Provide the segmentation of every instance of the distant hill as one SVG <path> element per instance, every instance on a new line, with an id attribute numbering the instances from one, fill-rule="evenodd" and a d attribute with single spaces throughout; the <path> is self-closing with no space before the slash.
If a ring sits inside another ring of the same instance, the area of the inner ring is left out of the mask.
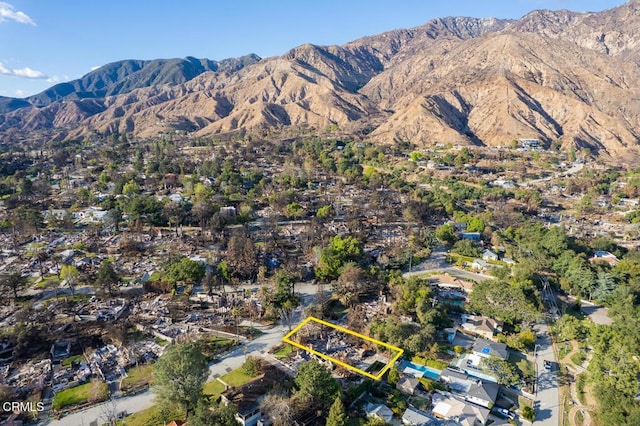
<path id="1" fill-rule="evenodd" d="M 0 133 L 9 138 L 45 132 L 68 138 L 89 133 L 129 132 L 139 136 L 153 136 L 165 131 L 184 130 L 203 136 L 239 130 L 254 131 L 292 127 L 322 128 L 335 124 L 343 130 L 367 134 L 369 138 L 385 145 L 403 139 L 426 147 L 441 142 L 483 145 L 505 145 L 517 138 L 538 138 L 548 144 L 556 142 L 566 146 L 588 147 L 594 152 L 622 158 L 640 146 L 640 37 L 640 0 L 632 0 L 618 7 L 598 13 L 538 10 L 516 20 L 441 17 L 416 28 L 396 30 L 355 40 L 342 46 L 301 45 L 280 56 L 260 60 L 256 55 L 217 62 L 193 58 L 147 61 L 123 61 L 105 66 L 76 81 L 57 85 L 42 93 L 23 100 L 0 99 Z"/>
<path id="2" fill-rule="evenodd" d="M 96 98 L 101 98 L 129 93 L 134 90 L 146 87 L 161 85 L 174 85 L 184 83 L 207 71 L 220 72 L 234 72 L 248 65 L 258 62 L 261 58 L 256 55 L 252 54 L 243 57 L 214 61 L 207 59 L 198 59 L 193 57 L 149 60 L 124 60 L 105 65 L 87 74 L 80 79 L 58 84 L 40 93 L 22 100 L 15 100 L 11 106 L 5 108 L 7 111 L 28 106 L 43 107 L 57 101 Z"/>

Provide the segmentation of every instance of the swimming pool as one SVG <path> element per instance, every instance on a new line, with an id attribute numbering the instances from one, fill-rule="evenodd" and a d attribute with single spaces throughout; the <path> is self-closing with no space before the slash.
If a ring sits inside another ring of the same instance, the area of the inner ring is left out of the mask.
<path id="1" fill-rule="evenodd" d="M 406 361 L 404 361 L 399 369 L 404 373 L 412 375 L 415 377 L 425 377 L 435 381 L 439 380 L 440 375 L 441 371 L 436 369 Z"/>

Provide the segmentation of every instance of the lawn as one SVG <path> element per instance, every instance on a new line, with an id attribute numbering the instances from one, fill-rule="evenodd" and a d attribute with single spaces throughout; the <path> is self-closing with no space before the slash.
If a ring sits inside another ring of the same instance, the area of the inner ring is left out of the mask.
<path id="1" fill-rule="evenodd" d="M 142 386 L 151 384 L 153 379 L 152 375 L 153 373 L 151 365 L 142 365 L 134 367 L 127 371 L 127 376 L 122 381 L 121 386 L 121 390 L 125 392 Z"/>
<path id="2" fill-rule="evenodd" d="M 253 378 L 243 371 L 242 367 L 239 368 L 228 373 L 221 377 L 223 381 L 233 387 L 237 387 L 243 385 Z"/>
<path id="3" fill-rule="evenodd" d="M 211 361 L 217 357 L 221 354 L 227 351 L 235 345 L 235 341 L 231 339 L 220 337 L 207 337 L 200 339 L 197 343 L 201 351 L 207 360 L 207 361 Z"/>
<path id="4" fill-rule="evenodd" d="M 170 342 L 164 339 L 157 337 L 155 337 L 154 340 L 155 343 L 161 346 L 166 346 L 170 344 Z"/>
<path id="5" fill-rule="evenodd" d="M 67 407 L 88 402 L 97 402 L 105 400 L 109 395 L 108 387 L 106 383 L 99 381 L 94 381 L 58 392 L 54 397 L 53 402 L 53 409 L 58 410 Z"/>
<path id="6" fill-rule="evenodd" d="M 215 401 L 225 389 L 223 384 L 217 380 L 212 380 L 212 381 L 205 383 L 203 390 L 203 394 L 209 396 L 210 399 Z"/>
<path id="7" fill-rule="evenodd" d="M 287 357 L 290 353 L 294 352 L 294 348 L 292 345 L 286 344 L 285 345 L 273 354 L 278 358 L 283 358 Z"/>
<path id="8" fill-rule="evenodd" d="M 67 368 L 71 367 L 72 363 L 77 362 L 84 362 L 85 360 L 84 356 L 82 355 L 74 355 L 76 356 L 71 356 L 61 361 L 62 366 L 66 368 Z"/>
<path id="9" fill-rule="evenodd" d="M 168 411 L 164 417 L 158 406 L 154 404 L 154 406 L 138 412 L 126 417 L 126 420 L 121 420 L 116 425 L 123 426 L 126 424 L 126 426 L 154 426 L 166 424 L 171 421 L 174 420 L 184 419 L 184 414 L 178 409 L 174 407 Z"/>

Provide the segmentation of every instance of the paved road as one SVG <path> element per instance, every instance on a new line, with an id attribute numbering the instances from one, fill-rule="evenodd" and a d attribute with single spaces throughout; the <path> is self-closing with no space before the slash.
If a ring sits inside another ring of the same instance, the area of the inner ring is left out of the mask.
<path id="1" fill-rule="evenodd" d="M 495 278 L 495 277 L 488 275 L 470 272 L 453 266 L 445 261 L 447 253 L 444 247 L 440 246 L 434 250 L 429 258 L 412 268 L 411 272 L 405 272 L 402 276 L 406 278 L 428 274 L 434 272 L 444 273 L 471 281 L 482 281 Z"/>
<path id="2" fill-rule="evenodd" d="M 108 403 L 99 404 L 85 410 L 69 415 L 58 420 L 50 420 L 41 424 L 51 426 L 87 426 L 93 421 L 98 421 L 98 426 L 103 424 L 107 410 L 119 412 L 124 411 L 131 413 L 141 411 L 155 404 L 153 392 L 149 391 L 134 396 L 115 399 L 115 409 Z M 261 328 L 264 334 L 251 341 L 245 342 L 242 346 L 227 354 L 217 363 L 210 365 L 210 372 L 209 381 L 219 377 L 241 366 L 245 360 L 245 347 L 247 355 L 255 355 L 266 352 L 270 348 L 280 343 L 285 334 L 289 331 L 288 327 L 280 325 L 269 328 Z M 317 286 L 308 284 L 298 284 L 295 291 L 301 296 L 303 307 L 314 302 Z M 298 309 L 291 323 L 296 324 L 300 319 L 302 309 Z"/>
<path id="3" fill-rule="evenodd" d="M 536 347 L 536 369 L 537 375 L 535 409 L 535 424 L 547 426 L 558 426 L 560 419 L 561 401 L 559 401 L 559 394 L 557 373 L 556 369 L 558 365 L 553 349 L 547 326 L 544 324 L 535 325 L 535 330 L 538 337 Z M 548 360 L 553 362 L 553 367 L 551 371 L 544 369 L 544 360 Z"/>

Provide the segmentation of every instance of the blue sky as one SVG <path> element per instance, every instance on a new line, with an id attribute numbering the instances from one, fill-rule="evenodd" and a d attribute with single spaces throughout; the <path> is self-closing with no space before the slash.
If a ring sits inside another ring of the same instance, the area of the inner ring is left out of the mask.
<path id="1" fill-rule="evenodd" d="M 431 0 L 317 0 L 109 0 L 0 0 L 0 95 L 21 97 L 37 93 L 58 82 L 78 78 L 97 66 L 123 59 L 148 59 L 193 56 L 220 59 L 252 53 L 265 57 L 283 54 L 291 48 L 307 42 L 317 44 L 341 44 L 360 37 L 394 29 L 418 26 L 435 17 L 458 16 L 518 18 L 534 9 L 567 9 L 579 11 L 599 11 L 623 4 L 624 0 L 452 0 L 442 2 Z"/>

